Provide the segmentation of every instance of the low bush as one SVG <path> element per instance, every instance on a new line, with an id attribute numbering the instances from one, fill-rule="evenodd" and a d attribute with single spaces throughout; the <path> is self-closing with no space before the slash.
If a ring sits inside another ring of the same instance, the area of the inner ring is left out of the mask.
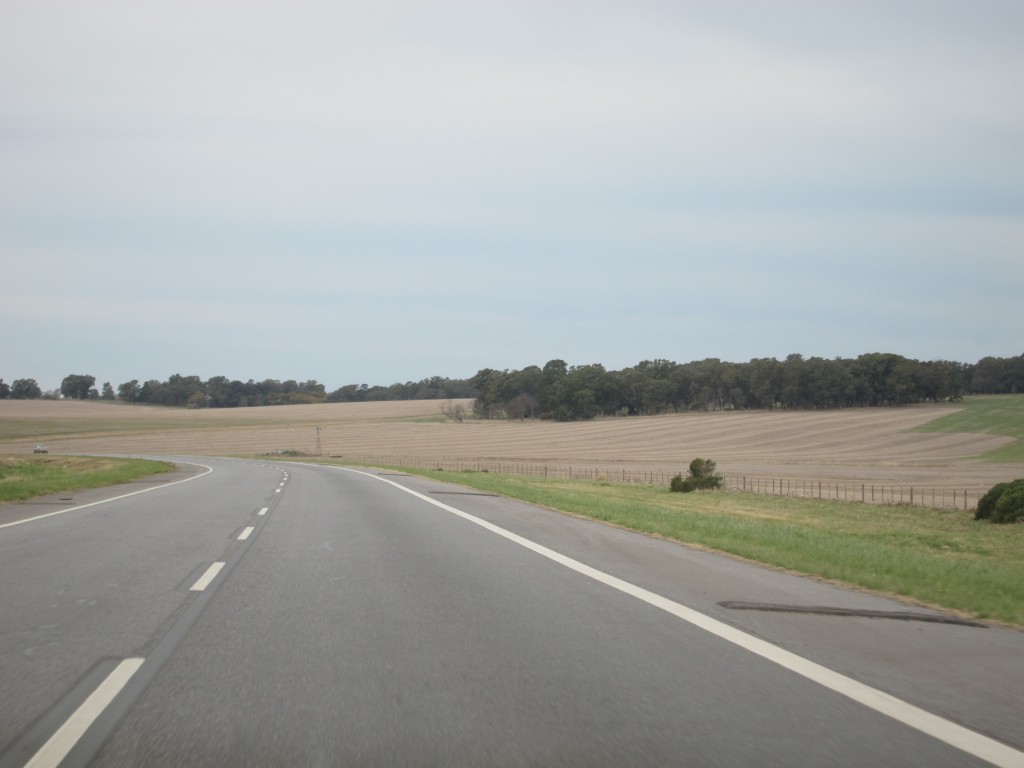
<path id="1" fill-rule="evenodd" d="M 670 492 L 691 492 L 697 490 L 712 490 L 720 488 L 723 480 L 722 476 L 715 472 L 716 464 L 712 459 L 695 458 L 690 464 L 687 478 L 680 474 L 673 477 L 670 482 Z"/>
<path id="2" fill-rule="evenodd" d="M 1024 479 L 1019 479 L 1008 484 L 1001 494 L 992 511 L 991 520 L 995 523 L 1013 523 L 1024 519 Z"/>
<path id="3" fill-rule="evenodd" d="M 979 499 L 975 513 L 974 520 L 980 520 L 990 519 L 994 508 L 1003 492 L 1009 484 L 1004 482 L 998 484 L 993 487 Z"/>

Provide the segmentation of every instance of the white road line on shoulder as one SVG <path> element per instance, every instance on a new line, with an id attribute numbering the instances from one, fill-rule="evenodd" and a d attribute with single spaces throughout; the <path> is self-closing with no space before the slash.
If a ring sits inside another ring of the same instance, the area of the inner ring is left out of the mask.
<path id="1" fill-rule="evenodd" d="M 190 591 L 201 591 L 205 590 L 225 565 L 225 562 L 214 562 L 207 570 L 190 588 Z"/>
<path id="2" fill-rule="evenodd" d="M 246 540 L 251 535 L 255 528 L 251 526 L 243 529 L 237 538 L 237 540 L 242 541 Z"/>
<path id="3" fill-rule="evenodd" d="M 102 713 L 145 661 L 141 658 L 130 658 L 122 661 L 68 719 L 34 755 L 24 768 L 56 768 L 67 755 L 92 724 Z"/>
<path id="4" fill-rule="evenodd" d="M 11 527 L 51 517 L 126 498 L 151 491 L 165 488 L 200 478 L 213 472 L 213 468 L 205 465 L 195 464 L 193 465 L 203 467 L 207 471 L 198 475 L 160 485 L 153 486 L 129 493 L 97 501 L 12 522 L 0 524 L 0 529 Z"/>
<path id="5" fill-rule="evenodd" d="M 260 516 L 265 516 L 267 513 L 269 508 L 268 507 L 264 507 L 259 510 L 257 514 Z"/>
<path id="6" fill-rule="evenodd" d="M 591 567 L 498 526 L 385 478 L 367 472 L 339 467 L 344 471 L 361 474 L 388 484 L 441 509 L 449 512 L 594 580 L 645 602 L 712 634 L 925 734 L 1001 768 L 1024 768 L 1024 753 L 895 697 L 744 632 L 688 607 Z"/>

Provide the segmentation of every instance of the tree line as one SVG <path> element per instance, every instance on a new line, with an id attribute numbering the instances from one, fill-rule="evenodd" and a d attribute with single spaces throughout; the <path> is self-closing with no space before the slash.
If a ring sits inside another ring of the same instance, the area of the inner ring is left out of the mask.
<path id="1" fill-rule="evenodd" d="M 869 353 L 852 359 L 788 356 L 784 359 L 760 358 L 744 363 L 725 362 L 715 358 L 681 364 L 667 360 L 644 361 L 623 370 L 607 371 L 602 364 L 571 366 L 558 359 L 517 370 L 482 369 L 470 379 L 431 378 L 387 386 L 345 385 L 329 393 L 317 380 L 288 380 L 240 381 L 217 375 L 205 381 L 197 376 L 172 375 L 168 380 L 128 381 L 115 387 L 106 381 L 98 388 L 92 375 L 70 374 L 62 382 L 59 392 L 44 393 L 34 379 L 19 379 L 8 385 L 0 378 L 0 398 L 29 399 L 42 397 L 103 400 L 194 408 L 218 408 L 335 402 L 474 398 L 474 414 L 480 418 L 577 420 L 616 415 L 643 415 L 700 410 L 769 409 L 815 409 L 896 405 L 957 400 L 966 394 L 1007 394 L 1024 392 L 1024 355 L 1008 358 L 986 357 L 973 364 L 945 361 L 920 361 L 889 353 Z"/>
<path id="2" fill-rule="evenodd" d="M 608 371 L 600 364 L 569 366 L 562 359 L 513 371 L 480 370 L 469 382 L 479 391 L 473 407 L 478 418 L 544 418 L 565 421 L 615 415 L 643 415 L 689 411 L 748 409 L 816 409 L 899 405 L 960 399 L 965 394 L 996 394 L 1024 392 L 1024 355 L 1012 358 L 985 357 L 974 365 L 948 361 L 920 361 L 889 353 L 870 353 L 851 359 L 828 359 L 791 354 L 783 360 L 762 358 L 743 363 L 724 362 L 715 358 L 681 364 L 666 360 L 646 361 L 618 371 Z"/>
<path id="3" fill-rule="evenodd" d="M 389 386 L 347 385 L 328 393 L 325 385 L 313 380 L 302 381 L 288 380 L 239 381 L 217 376 L 204 380 L 197 376 L 172 375 L 166 381 L 150 380 L 143 382 L 133 379 L 115 387 L 107 381 L 98 389 L 94 375 L 70 374 L 64 378 L 57 392 L 43 392 L 35 379 L 18 379 L 9 385 L 0 378 L 0 399 L 55 399 L 98 400 L 192 408 L 220 408 L 337 402 L 425 399 L 447 399 L 473 397 L 477 394 L 465 381 L 434 377 L 417 382 L 396 383 Z"/>

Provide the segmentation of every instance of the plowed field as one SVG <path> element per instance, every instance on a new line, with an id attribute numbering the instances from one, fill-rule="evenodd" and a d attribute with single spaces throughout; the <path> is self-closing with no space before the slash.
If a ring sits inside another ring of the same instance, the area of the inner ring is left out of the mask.
<path id="1" fill-rule="evenodd" d="M 924 406 L 813 412 L 731 412 L 602 419 L 576 423 L 479 421 L 447 422 L 441 415 L 442 401 L 331 404 L 207 410 L 183 410 L 98 402 L 1 400 L 0 405 L 0 453 L 29 453 L 37 442 L 47 443 L 51 453 L 106 453 L 140 455 L 224 454 L 254 456 L 290 451 L 312 455 L 320 453 L 354 461 L 479 463 L 483 466 L 524 464 L 606 470 L 611 478 L 621 471 L 681 471 L 697 456 L 714 458 L 725 477 L 753 477 L 949 488 L 987 488 L 999 481 L 1024 476 L 1024 465 L 981 461 L 976 456 L 1006 443 L 1010 438 L 982 434 L 914 432 L 914 428 L 953 410 L 953 406 Z"/>

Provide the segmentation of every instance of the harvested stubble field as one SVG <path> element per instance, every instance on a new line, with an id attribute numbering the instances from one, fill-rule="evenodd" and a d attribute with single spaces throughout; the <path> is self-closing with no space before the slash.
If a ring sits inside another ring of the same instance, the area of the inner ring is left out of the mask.
<path id="1" fill-rule="evenodd" d="M 986 490 L 997 482 L 1024 476 L 1024 465 L 980 460 L 979 455 L 1013 442 L 1013 438 L 987 434 L 915 431 L 933 420 L 956 411 L 954 406 L 938 405 L 832 411 L 798 411 L 694 413 L 648 417 L 611 418 L 567 423 L 540 421 L 446 421 L 440 401 L 401 401 L 204 410 L 184 410 L 89 401 L 1 401 L 0 406 L 0 453 L 27 453 L 39 442 L 47 442 L 52 453 L 94 453 L 140 455 L 231 455 L 254 456 L 290 451 L 314 455 L 319 437 L 321 454 L 361 463 L 397 464 L 459 462 L 487 467 L 522 464 L 602 470 L 612 477 L 621 471 L 680 472 L 696 456 L 713 458 L 726 478 L 776 478 L 827 482 Z M 469 410 L 472 401 L 457 401 Z"/>

